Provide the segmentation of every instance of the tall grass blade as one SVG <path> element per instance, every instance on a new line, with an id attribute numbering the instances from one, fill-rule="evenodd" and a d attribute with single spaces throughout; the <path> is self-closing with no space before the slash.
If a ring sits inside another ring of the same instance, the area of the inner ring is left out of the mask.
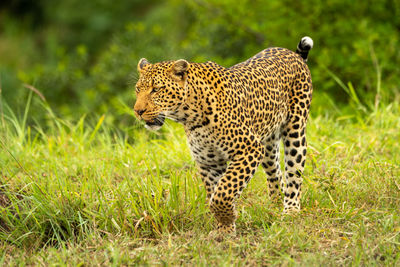
<path id="1" fill-rule="evenodd" d="M 93 142 L 92 141 L 94 138 L 96 134 L 100 128 L 105 118 L 105 114 L 103 114 L 98 121 L 96 125 L 89 138 L 89 142 Z"/>

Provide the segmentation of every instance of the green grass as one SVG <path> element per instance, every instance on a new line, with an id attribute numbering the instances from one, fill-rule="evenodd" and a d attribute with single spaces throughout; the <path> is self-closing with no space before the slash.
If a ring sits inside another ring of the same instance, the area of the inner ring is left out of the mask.
<path id="1" fill-rule="evenodd" d="M 162 134 L 149 133 L 136 125 L 126 133 L 116 130 L 102 117 L 94 123 L 83 119 L 74 123 L 57 118 L 47 108 L 48 122 L 46 126 L 34 125 L 28 126 L 29 100 L 25 115 L 18 119 L 5 105 L 0 116 L 1 149 L 0 154 L 0 264 L 9 265 L 113 265 L 155 264 L 180 265 L 299 265 L 384 265 L 391 266 L 400 264 L 400 107 L 398 103 L 382 106 L 362 117 L 320 115 L 310 118 L 308 129 L 309 151 L 307 157 L 301 214 L 291 217 L 282 215 L 282 203 L 275 204 L 268 199 L 266 179 L 260 168 L 238 202 L 237 237 L 219 241 L 208 236 L 215 222 L 205 202 L 205 193 L 186 144 L 186 140 L 182 127 L 172 122 L 166 123 Z"/>

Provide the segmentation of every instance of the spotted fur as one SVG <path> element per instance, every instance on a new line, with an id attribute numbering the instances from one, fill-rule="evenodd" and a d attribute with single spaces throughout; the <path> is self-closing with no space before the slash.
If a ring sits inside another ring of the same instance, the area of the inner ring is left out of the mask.
<path id="1" fill-rule="evenodd" d="M 269 195 L 274 198 L 279 197 L 281 188 L 284 195 L 284 213 L 299 211 L 303 171 L 305 162 L 307 145 L 306 140 L 306 124 L 312 96 L 312 85 L 310 72 L 305 62 L 312 45 L 311 38 L 300 40 L 296 53 L 283 48 L 267 48 L 246 61 L 229 68 L 225 68 L 213 62 L 199 63 L 190 63 L 185 60 L 169 61 L 152 64 L 143 58 L 138 65 L 140 77 L 136 85 L 137 100 L 134 109 L 137 117 L 145 121 L 147 128 L 158 129 L 163 125 L 165 116 L 183 124 L 192 155 L 197 164 L 199 174 L 204 182 L 211 209 L 218 223 L 218 230 L 222 232 L 234 232 L 237 215 L 235 208 L 235 202 L 254 174 L 260 163 L 264 169 L 269 181 Z M 285 155 L 285 178 L 283 181 L 280 167 L 279 148 L 282 139 Z"/>

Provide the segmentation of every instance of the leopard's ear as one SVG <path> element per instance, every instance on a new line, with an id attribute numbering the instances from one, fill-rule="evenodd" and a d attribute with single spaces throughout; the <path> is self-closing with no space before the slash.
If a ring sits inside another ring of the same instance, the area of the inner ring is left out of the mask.
<path id="1" fill-rule="evenodd" d="M 172 66 L 171 73 L 172 78 L 179 82 L 183 81 L 186 79 L 187 75 L 187 71 L 189 67 L 189 63 L 185 60 L 184 59 L 180 59 L 176 61 L 175 61 Z"/>
<path id="2" fill-rule="evenodd" d="M 138 63 L 138 64 L 137 68 L 139 72 L 142 72 L 147 65 L 151 64 L 152 63 L 148 62 L 148 60 L 144 58 L 141 58 Z"/>

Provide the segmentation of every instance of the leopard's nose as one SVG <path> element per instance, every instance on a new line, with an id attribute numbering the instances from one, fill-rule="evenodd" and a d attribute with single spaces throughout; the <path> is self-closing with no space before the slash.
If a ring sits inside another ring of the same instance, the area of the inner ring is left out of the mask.
<path id="1" fill-rule="evenodd" d="M 147 110 L 145 109 L 136 109 L 135 112 L 140 116 Z"/>

